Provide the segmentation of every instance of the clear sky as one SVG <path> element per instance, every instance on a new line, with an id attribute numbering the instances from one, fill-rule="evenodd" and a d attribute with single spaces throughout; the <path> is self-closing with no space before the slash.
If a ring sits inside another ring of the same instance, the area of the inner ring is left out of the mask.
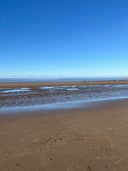
<path id="1" fill-rule="evenodd" d="M 78 77 L 99 76 L 128 76 L 128 0 L 1 0 L 0 3 L 0 77 L 24 76 L 45 77 L 65 76 L 66 77 L 74 76 Z"/>

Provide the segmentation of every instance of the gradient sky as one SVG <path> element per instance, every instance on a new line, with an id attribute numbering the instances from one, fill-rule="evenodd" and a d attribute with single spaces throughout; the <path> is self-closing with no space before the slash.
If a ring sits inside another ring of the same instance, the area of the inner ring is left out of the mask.
<path id="1" fill-rule="evenodd" d="M 0 3 L 0 77 L 18 77 L 22 76 L 47 77 L 63 76 L 68 77 L 77 76 L 75 77 L 102 76 L 128 76 L 128 0 L 5 0 L 1 0 Z"/>

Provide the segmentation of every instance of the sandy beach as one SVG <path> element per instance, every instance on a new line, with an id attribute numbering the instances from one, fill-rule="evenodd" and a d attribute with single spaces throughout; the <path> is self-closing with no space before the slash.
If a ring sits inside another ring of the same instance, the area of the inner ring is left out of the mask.
<path id="1" fill-rule="evenodd" d="M 103 103 L 99 103 L 90 108 L 81 109 L 59 110 L 54 110 L 48 111 L 16 113 L 9 115 L 0 115 L 0 171 L 102 171 L 106 170 L 111 171 L 128 171 L 128 100 L 119 100 L 117 101 L 110 101 Z"/>
<path id="2" fill-rule="evenodd" d="M 19 82 L 16 82 L 12 83 L 14 82 L 6 83 L 0 83 L 0 88 L 19 88 L 23 87 L 34 88 L 44 86 L 63 86 L 78 85 L 100 85 L 113 84 L 111 85 L 115 84 L 113 85 L 118 84 L 128 84 L 128 80 L 107 80 L 103 81 L 77 81 L 73 82 L 75 81 L 69 82 L 21 82 L 23 83 Z"/>

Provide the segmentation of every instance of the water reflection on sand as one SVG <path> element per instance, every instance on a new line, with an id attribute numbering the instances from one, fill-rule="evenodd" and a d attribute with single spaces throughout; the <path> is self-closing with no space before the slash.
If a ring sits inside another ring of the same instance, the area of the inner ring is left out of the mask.
<path id="1" fill-rule="evenodd" d="M 126 84 L 124 85 L 82 85 L 62 86 L 51 86 L 37 87 L 32 89 L 25 87 L 17 89 L 1 88 L 0 91 L 0 113 L 3 109 L 16 108 L 18 107 L 23 109 L 38 108 L 46 108 L 51 105 L 51 108 L 53 108 L 59 104 L 61 106 L 69 106 L 75 104 L 79 105 L 81 101 L 85 103 L 89 101 L 93 101 L 110 99 L 114 99 L 127 98 L 128 96 L 128 85 Z"/>

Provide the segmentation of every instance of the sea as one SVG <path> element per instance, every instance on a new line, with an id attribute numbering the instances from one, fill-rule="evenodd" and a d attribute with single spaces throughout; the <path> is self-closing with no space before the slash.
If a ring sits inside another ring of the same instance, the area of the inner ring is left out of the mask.
<path id="1" fill-rule="evenodd" d="M 67 78 L 60 77 L 52 78 L 28 78 L 24 77 L 26 78 L 0 78 L 0 83 L 4 83 L 17 82 L 63 82 L 78 81 L 94 81 L 109 80 L 121 80 L 128 79 L 128 77 L 83 77 L 79 78 L 75 77 Z"/>

